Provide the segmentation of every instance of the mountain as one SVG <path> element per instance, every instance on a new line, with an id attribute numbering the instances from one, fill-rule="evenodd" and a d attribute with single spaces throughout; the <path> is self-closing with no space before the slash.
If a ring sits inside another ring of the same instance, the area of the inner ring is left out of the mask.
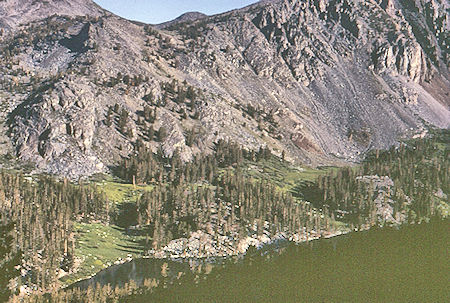
<path id="1" fill-rule="evenodd" d="M 450 124 L 449 29 L 449 3 L 436 0 L 401 0 L 265 1 L 228 13 L 173 23 L 162 30 L 123 19 L 100 8 L 90 0 L 56 1 L 0 0 L 1 49 L 0 56 L 0 131 L 4 129 L 0 149 L 36 164 L 40 170 L 71 177 L 76 177 L 105 171 L 121 157 L 129 155 L 137 141 L 169 155 L 177 150 L 185 161 L 200 152 L 210 152 L 214 142 L 222 138 L 234 141 L 249 149 L 267 146 L 276 154 L 285 154 L 287 159 L 313 165 L 328 165 L 359 160 L 365 151 L 392 146 L 402 137 L 420 135 L 430 126 L 448 128 Z"/>
<path id="2" fill-rule="evenodd" d="M 179 23 L 192 22 L 206 17 L 208 16 L 204 14 L 199 12 L 188 12 L 181 15 L 175 19 L 167 22 L 162 23 L 156 26 L 157 28 L 162 29 L 166 28 Z"/>
<path id="3" fill-rule="evenodd" d="M 88 0 L 18 0 L 2 0 L 0 3 L 0 28 L 15 29 L 18 25 L 25 24 L 38 20 L 41 20 L 49 16 L 54 15 L 83 16 L 87 15 L 96 16 L 105 13 L 102 9 L 92 1 Z"/>

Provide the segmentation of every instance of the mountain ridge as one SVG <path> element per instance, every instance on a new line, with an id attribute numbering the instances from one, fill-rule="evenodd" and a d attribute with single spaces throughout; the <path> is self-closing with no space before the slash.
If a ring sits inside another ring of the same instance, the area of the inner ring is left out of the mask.
<path id="1" fill-rule="evenodd" d="M 339 163 L 358 161 L 366 150 L 387 147 L 397 142 L 399 138 L 423 133 L 429 125 L 448 129 L 450 122 L 449 104 L 448 47 L 445 43 L 449 30 L 447 4 L 437 1 L 416 1 L 413 7 L 406 6 L 403 1 L 285 1 L 260 2 L 239 10 L 174 25 L 161 30 L 151 26 L 136 24 L 107 12 L 94 9 L 90 16 L 67 17 L 48 15 L 16 29 L 1 44 L 2 49 L 9 49 L 1 57 L 2 62 L 16 63 L 4 70 L 1 93 L 8 108 L 5 112 L 14 153 L 24 160 L 34 162 L 42 171 L 74 177 L 106 171 L 118 158 L 129 155 L 137 141 L 142 141 L 149 149 L 171 155 L 177 150 L 186 162 L 199 152 L 210 152 L 216 140 L 225 139 L 237 142 L 249 150 L 267 146 L 277 155 L 284 153 L 289 160 L 311 165 L 335 165 Z M 79 13 L 92 2 L 81 1 Z"/>

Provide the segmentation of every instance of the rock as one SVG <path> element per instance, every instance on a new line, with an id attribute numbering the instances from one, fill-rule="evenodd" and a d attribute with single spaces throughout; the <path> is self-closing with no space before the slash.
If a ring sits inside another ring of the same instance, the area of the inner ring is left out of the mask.
<path id="1" fill-rule="evenodd" d="M 211 17 L 195 14 L 183 17 L 184 24 L 173 22 L 162 31 L 120 18 L 102 9 L 89 0 L 34 1 L 0 0 L 0 26 L 5 33 L 0 42 L 1 47 L 16 47 L 10 57 L 1 56 L 0 80 L 6 84 L 0 90 L 0 97 L 8 102 L 0 117 L 0 130 L 8 142 L 0 146 L 14 151 L 22 160 L 34 162 L 40 170 L 76 178 L 104 171 L 122 157 L 130 153 L 135 140 L 147 141 L 146 132 L 151 123 L 138 124 L 138 117 L 146 104 L 158 110 L 154 130 L 164 125 L 168 135 L 163 142 L 150 141 L 144 143 L 155 152 L 160 149 L 168 156 L 178 150 L 183 161 L 189 161 L 198 152 L 210 153 L 214 142 L 222 138 L 234 141 L 248 149 L 257 149 L 262 146 L 285 152 L 287 159 L 312 165 L 334 165 L 343 161 L 359 161 L 368 148 L 388 148 L 401 137 L 430 125 L 446 128 L 450 126 L 450 114 L 445 95 L 449 88 L 448 57 L 445 39 L 448 35 L 449 6 L 445 1 L 419 0 L 408 6 L 393 0 L 360 1 L 354 0 L 324 1 L 263 1 L 243 9 Z M 174 103 L 174 93 L 166 94 L 161 84 L 174 82 L 194 87 L 199 93 L 195 103 L 196 119 L 185 103 Z M 117 127 L 117 113 L 110 126 L 105 123 L 108 108 L 116 105 L 129 111 L 128 134 L 122 134 Z M 186 145 L 186 135 L 192 128 L 197 131 L 193 146 Z M 251 117 L 245 112 L 248 105 L 261 109 L 261 116 Z M 28 82 L 20 92 L 12 92 L 4 87 Z M 165 96 L 167 106 L 155 108 L 154 103 Z M 274 124 L 263 120 L 269 111 L 273 113 Z M 115 81 L 119 73 L 129 77 L 129 81 Z M 10 62 L 20 62 L 20 66 L 7 67 Z M 143 100 L 152 91 L 153 100 Z M 132 83 L 141 75 L 142 83 Z M 50 134 L 42 136 L 50 128 Z"/>
<path id="2" fill-rule="evenodd" d="M 447 199 L 448 197 L 443 191 L 440 187 L 439 189 L 435 194 L 435 196 L 441 199 Z"/>
<path id="3" fill-rule="evenodd" d="M 394 207 L 395 202 L 390 198 L 395 195 L 393 189 L 394 183 L 388 176 L 367 176 L 357 177 L 357 181 L 358 180 L 367 184 L 369 192 L 369 196 L 375 195 L 374 200 L 376 208 L 376 213 L 378 217 L 378 221 L 382 223 L 400 224 L 406 220 L 407 216 L 407 209 L 400 209 L 394 214 Z M 403 206 L 411 204 L 410 198 L 404 194 L 405 203 L 407 203 Z M 372 189 L 373 193 L 369 191 Z"/>

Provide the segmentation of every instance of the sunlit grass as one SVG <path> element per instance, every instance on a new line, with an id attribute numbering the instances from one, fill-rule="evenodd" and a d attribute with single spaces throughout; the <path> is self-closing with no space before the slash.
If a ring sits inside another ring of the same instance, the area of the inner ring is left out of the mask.
<path id="1" fill-rule="evenodd" d="M 128 257 L 137 257 L 141 256 L 142 248 L 139 242 L 142 237 L 128 235 L 124 229 L 112 225 L 77 223 L 73 226 L 76 234 L 76 244 L 75 255 L 81 262 L 77 272 L 61 279 L 61 282 L 68 285 L 82 279 L 88 278 L 105 268 L 112 265 L 117 261 L 124 260 Z"/>
<path id="2" fill-rule="evenodd" d="M 124 202 L 135 202 L 142 193 L 146 191 L 151 191 L 154 187 L 151 185 L 138 185 L 128 184 L 121 181 L 108 175 L 103 175 L 93 180 L 96 184 L 100 190 L 104 191 L 109 201 L 110 201 L 116 204 L 120 204 Z"/>
<path id="3" fill-rule="evenodd" d="M 339 168 L 331 167 L 314 168 L 297 166 L 272 156 L 272 158 L 268 160 L 262 160 L 258 162 L 245 161 L 243 166 L 244 173 L 248 176 L 258 180 L 267 180 L 278 186 L 282 191 L 289 191 L 296 187 L 300 182 L 313 182 L 317 179 L 319 175 L 324 175 Z"/>

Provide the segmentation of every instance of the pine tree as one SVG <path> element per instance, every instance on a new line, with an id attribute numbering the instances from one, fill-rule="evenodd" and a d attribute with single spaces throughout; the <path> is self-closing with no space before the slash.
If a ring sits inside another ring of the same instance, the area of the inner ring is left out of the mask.
<path id="1" fill-rule="evenodd" d="M 122 134 L 126 134 L 126 127 L 128 123 L 129 114 L 127 110 L 123 108 L 122 109 L 120 113 L 119 120 L 118 124 L 119 130 Z"/>
<path id="2" fill-rule="evenodd" d="M 160 142 L 164 142 L 167 137 L 167 129 L 163 126 L 162 125 L 158 131 L 157 135 L 159 143 Z"/>

